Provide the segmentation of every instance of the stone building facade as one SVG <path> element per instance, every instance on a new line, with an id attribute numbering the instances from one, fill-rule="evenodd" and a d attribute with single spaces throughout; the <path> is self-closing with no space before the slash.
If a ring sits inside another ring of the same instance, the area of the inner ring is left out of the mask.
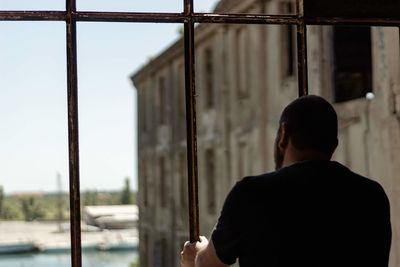
<path id="1" fill-rule="evenodd" d="M 208 236 L 215 224 L 225 197 L 235 182 L 245 176 L 271 171 L 274 167 L 272 151 L 280 114 L 286 104 L 297 97 L 297 81 L 295 32 L 293 26 L 200 24 L 196 29 L 196 71 L 200 224 L 201 234 Z M 400 151 L 400 73 L 399 28 L 308 26 L 309 93 L 320 95 L 331 101 L 339 114 L 340 144 L 333 158 L 361 174 L 377 180 L 383 185 L 391 201 L 393 240 L 390 266 L 400 267 L 399 241 L 400 227 L 400 159 L 397 155 Z M 138 92 L 139 180 L 140 240 L 140 266 L 179 266 L 179 250 L 188 238 L 188 231 L 185 106 L 184 101 L 184 72 L 183 41 L 179 40 L 131 77 Z M 282 14 L 294 10 L 291 3 L 275 0 L 221 0 L 215 10 L 221 13 L 259 13 Z M 364 95 L 372 91 L 375 97 L 368 99 Z"/>

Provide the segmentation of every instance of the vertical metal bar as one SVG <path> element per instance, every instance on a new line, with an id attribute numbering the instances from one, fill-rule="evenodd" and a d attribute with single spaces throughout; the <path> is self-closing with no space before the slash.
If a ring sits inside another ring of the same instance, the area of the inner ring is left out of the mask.
<path id="1" fill-rule="evenodd" d="M 195 82 L 195 54 L 194 33 L 193 10 L 193 0 L 184 0 L 184 12 L 188 19 L 184 25 L 184 35 L 185 69 L 185 88 L 186 110 L 187 142 L 188 183 L 189 210 L 190 242 L 195 242 L 199 240 L 199 218 L 198 195 L 198 182 L 197 159 L 197 139 L 196 116 Z"/>
<path id="2" fill-rule="evenodd" d="M 77 79 L 77 59 L 76 36 L 76 22 L 73 18 L 73 14 L 76 10 L 76 0 L 66 0 L 66 7 L 67 12 L 66 17 L 66 27 L 67 49 L 67 72 L 68 78 L 67 82 L 68 92 L 68 129 L 69 151 L 69 177 L 70 199 L 71 249 L 71 257 L 72 267 L 81 267 L 82 263 L 81 258 L 81 251 L 80 198 L 79 173 L 79 143 L 78 120 L 78 102 Z"/>
<path id="3" fill-rule="evenodd" d="M 297 43 L 298 65 L 298 81 L 299 97 L 301 96 L 308 95 L 308 78 L 307 55 L 307 26 L 305 22 L 304 13 L 304 0 L 297 0 L 296 4 L 297 14 L 299 21 L 297 25 Z"/>
<path id="4" fill-rule="evenodd" d="M 267 68 L 268 70 L 267 63 L 267 33 L 268 29 L 266 25 L 259 25 L 260 31 L 260 57 L 260 64 L 261 70 L 260 75 L 261 79 L 260 90 L 261 88 L 260 99 L 260 107 L 262 112 L 261 115 L 261 122 L 260 120 L 261 131 L 260 142 L 262 154 L 263 168 L 266 169 L 268 168 L 267 164 L 268 164 L 270 154 L 267 152 L 269 152 L 267 140 L 267 117 L 268 112 L 267 105 L 264 104 L 267 100 L 268 80 L 266 73 Z M 260 8 L 261 14 L 267 14 L 266 4 L 267 6 L 267 0 L 260 0 Z"/>

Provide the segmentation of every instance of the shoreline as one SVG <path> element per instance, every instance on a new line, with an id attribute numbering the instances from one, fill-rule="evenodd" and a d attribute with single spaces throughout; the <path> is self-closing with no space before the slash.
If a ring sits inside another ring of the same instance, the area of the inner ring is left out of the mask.
<path id="1" fill-rule="evenodd" d="M 35 222 L 13 221 L 0 221 L 0 236 L 2 236 L 0 243 L 0 255 L 27 252 L 57 253 L 57 251 L 70 251 L 70 232 L 67 226 L 64 231 L 59 232 L 59 223 L 55 222 Z M 88 227 L 83 222 L 82 229 L 88 230 L 81 232 L 82 251 L 85 250 L 134 250 L 138 248 L 138 231 L 134 228 L 129 229 L 101 230 L 94 230 L 94 228 Z M 69 222 L 65 224 L 69 226 Z"/>

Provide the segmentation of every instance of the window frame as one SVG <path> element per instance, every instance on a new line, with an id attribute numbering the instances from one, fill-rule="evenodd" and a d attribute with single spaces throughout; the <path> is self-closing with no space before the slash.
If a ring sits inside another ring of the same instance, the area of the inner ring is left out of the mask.
<path id="1" fill-rule="evenodd" d="M 69 167 L 70 216 L 71 230 L 71 262 L 73 267 L 82 267 L 81 252 L 80 200 L 79 151 L 78 116 L 78 91 L 76 23 L 81 21 L 98 22 L 163 23 L 177 23 L 184 24 L 185 89 L 187 140 L 187 158 L 190 238 L 192 242 L 199 239 L 198 186 L 197 155 L 197 144 L 195 84 L 195 66 L 194 31 L 196 23 L 252 24 L 265 25 L 269 24 L 284 25 L 294 25 L 297 29 L 298 85 L 298 96 L 308 95 L 307 58 L 307 25 L 358 25 L 381 26 L 400 26 L 400 18 L 375 18 L 377 19 L 338 17 L 316 17 L 308 18 L 304 16 L 304 0 L 296 0 L 296 15 L 242 14 L 226 14 L 193 12 L 194 0 L 184 0 L 184 9 L 182 13 L 121 12 L 89 12 L 76 10 L 76 0 L 66 0 L 66 11 L 0 11 L 0 21 L 64 21 L 66 25 L 67 78 Z"/>

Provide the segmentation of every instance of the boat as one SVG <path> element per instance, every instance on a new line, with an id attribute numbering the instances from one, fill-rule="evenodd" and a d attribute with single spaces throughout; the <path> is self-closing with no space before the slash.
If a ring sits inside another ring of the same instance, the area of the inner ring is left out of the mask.
<path id="1" fill-rule="evenodd" d="M 37 251 L 38 249 L 34 242 L 19 242 L 17 243 L 0 243 L 0 255 L 3 254 L 12 254 L 25 253 Z"/>
<path id="2" fill-rule="evenodd" d="M 137 250 L 139 242 L 137 238 L 128 238 L 130 239 L 126 239 L 112 242 L 108 241 L 99 243 L 96 248 L 101 251 L 121 251 L 126 250 L 130 251 Z"/>
<path id="3" fill-rule="evenodd" d="M 40 245 L 39 247 L 39 251 L 43 253 L 52 254 L 57 254 L 70 253 L 71 251 L 71 246 L 69 242 L 67 243 L 58 243 L 47 245 Z M 95 245 L 97 244 L 82 244 L 81 248 L 83 252 L 95 251 L 97 246 Z"/>

